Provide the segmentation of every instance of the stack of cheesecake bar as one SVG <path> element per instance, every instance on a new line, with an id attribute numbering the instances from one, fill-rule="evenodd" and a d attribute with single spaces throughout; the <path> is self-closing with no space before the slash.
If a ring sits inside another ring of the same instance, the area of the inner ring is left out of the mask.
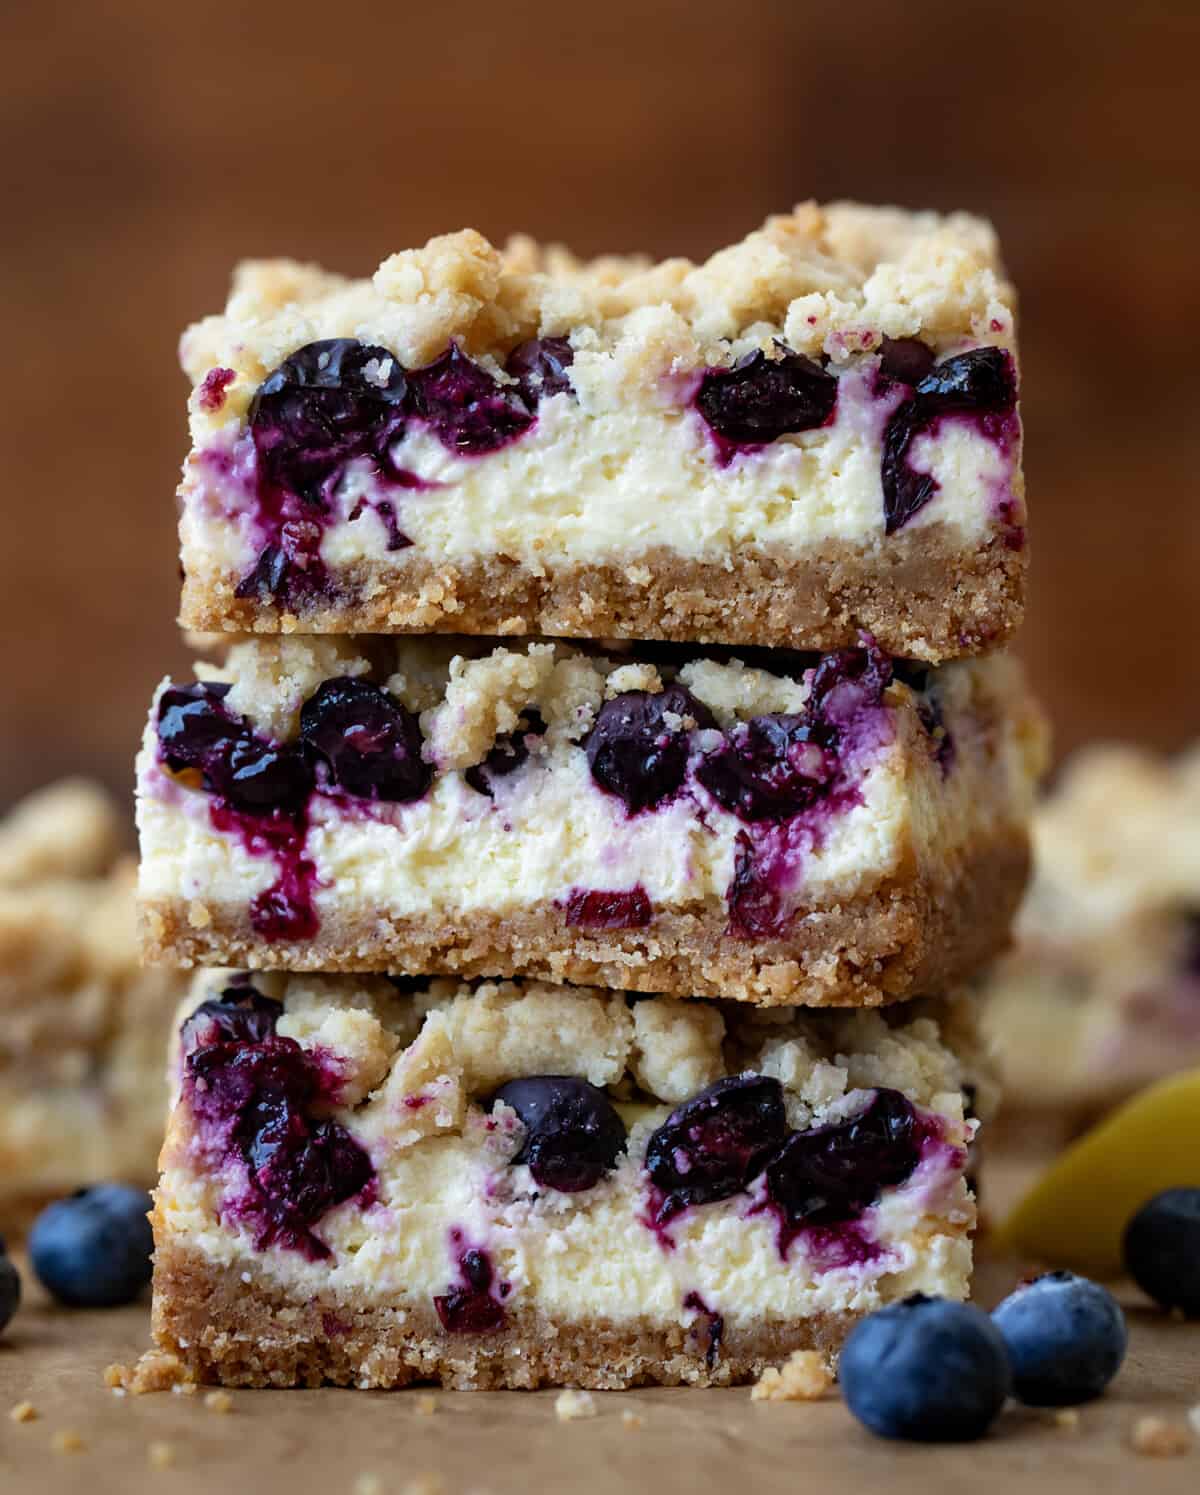
<path id="1" fill-rule="evenodd" d="M 211 661 L 157 691 L 138 764 L 142 941 L 150 958 L 204 970 L 177 1027 L 173 1104 L 156 1202 L 155 1335 L 199 1377 L 238 1384 L 525 1386 L 740 1382 L 796 1348 L 835 1351 L 856 1318 L 911 1291 L 965 1296 L 972 1262 L 968 1146 L 996 1097 L 967 985 L 1003 946 L 1027 876 L 1029 811 L 1043 737 L 1017 665 L 1001 651 L 1021 619 L 1026 556 L 1012 300 L 988 225 L 966 217 L 807 204 L 701 264 L 609 258 L 587 263 L 519 239 L 502 251 L 468 231 L 390 257 L 364 282 L 283 261 L 241 267 L 227 309 L 184 335 L 193 443 L 182 483 L 183 624 L 209 636 Z"/>

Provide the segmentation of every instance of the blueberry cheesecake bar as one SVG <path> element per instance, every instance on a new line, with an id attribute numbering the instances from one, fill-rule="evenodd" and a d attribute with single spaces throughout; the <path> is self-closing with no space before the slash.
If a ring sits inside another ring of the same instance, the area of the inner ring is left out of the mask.
<path id="1" fill-rule="evenodd" d="M 864 1005 L 949 988 L 1002 948 L 1027 875 L 1027 814 L 1043 751 L 1042 729 L 1015 662 L 1002 655 L 929 668 L 890 659 L 868 638 L 855 648 L 819 656 L 771 651 L 748 658 L 663 644 L 604 648 L 526 641 L 298 638 L 239 641 L 221 666 L 200 664 L 196 683 L 164 683 L 154 701 L 137 766 L 144 951 L 153 959 L 297 970 L 370 970 L 542 977 L 629 989 L 723 996 L 769 1003 Z"/>
<path id="2" fill-rule="evenodd" d="M 965 1118 L 964 1094 L 984 1116 L 995 1106 L 995 1084 L 969 999 L 913 1003 L 876 1012 L 786 1012 L 546 985 L 206 971 L 184 1011 L 175 1063 L 176 1090 L 155 1202 L 154 1335 L 197 1379 L 243 1385 L 395 1386 L 423 1378 L 462 1388 L 745 1382 L 797 1348 L 833 1352 L 860 1316 L 916 1291 L 962 1299 L 968 1291 L 975 1206 L 963 1174 L 978 1120 Z"/>
<path id="3" fill-rule="evenodd" d="M 520 239 L 502 251 L 468 230 L 389 257 L 369 280 L 352 281 L 286 260 L 246 264 L 237 272 L 227 307 L 183 335 L 192 439 L 180 490 L 184 625 L 203 630 L 327 633 L 435 632 L 675 639 L 826 649 L 848 646 L 867 629 L 891 652 L 932 662 L 999 647 L 1020 622 L 1027 560 L 1013 301 L 990 225 L 968 216 L 806 203 L 702 263 L 606 258 L 586 263 Z"/>
<path id="4" fill-rule="evenodd" d="M 119 852 L 125 828 L 116 807 L 99 787 L 83 781 L 65 781 L 30 796 L 0 821 L 0 1220 L 5 1228 L 21 1227 L 47 1199 L 104 1179 L 152 1183 L 166 1115 L 167 1091 L 163 1050 L 174 1007 L 186 989 L 185 977 L 140 967 L 136 929 L 134 868 Z"/>
<path id="5" fill-rule="evenodd" d="M 1037 874 L 1018 921 L 1016 947 L 990 974 L 985 1021 L 1003 1057 L 1013 1114 L 1059 1113 L 1083 1122 L 1165 1074 L 1200 1064 L 1200 752 L 1194 749 L 1172 761 L 1133 746 L 1100 745 L 1079 753 L 1033 819 Z"/>

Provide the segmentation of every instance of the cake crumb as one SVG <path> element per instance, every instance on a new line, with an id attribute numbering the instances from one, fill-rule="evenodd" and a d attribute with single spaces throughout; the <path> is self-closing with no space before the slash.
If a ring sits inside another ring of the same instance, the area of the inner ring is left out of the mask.
<path id="1" fill-rule="evenodd" d="M 10 1420 L 16 1423 L 26 1423 L 36 1420 L 39 1414 L 33 1404 L 27 1400 L 23 1400 L 12 1407 L 9 1414 Z"/>
<path id="2" fill-rule="evenodd" d="M 555 1414 L 559 1421 L 571 1421 L 594 1417 L 597 1410 L 595 1400 L 589 1392 L 568 1389 L 560 1392 L 555 1402 Z"/>
<path id="3" fill-rule="evenodd" d="M 157 1441 L 149 1444 L 147 1450 L 147 1460 L 151 1468 L 158 1470 L 165 1470 L 171 1468 L 175 1461 L 175 1453 L 173 1445 L 167 1442 Z"/>
<path id="4" fill-rule="evenodd" d="M 86 1446 L 83 1439 L 77 1431 L 70 1429 L 60 1429 L 52 1436 L 51 1445 L 55 1452 L 64 1454 L 82 1452 Z"/>
<path id="5" fill-rule="evenodd" d="M 1188 1413 L 1188 1421 L 1194 1433 L 1200 1437 L 1200 1403 L 1190 1409 Z"/>
<path id="6" fill-rule="evenodd" d="M 114 1389 L 125 1389 L 128 1385 L 132 1374 L 129 1366 L 119 1362 L 109 1363 L 102 1375 L 105 1386 Z"/>
<path id="7" fill-rule="evenodd" d="M 1150 1415 L 1139 1418 L 1134 1425 L 1132 1433 L 1132 1446 L 1137 1453 L 1152 1457 L 1172 1457 L 1182 1455 L 1191 1447 L 1191 1439 L 1187 1430 L 1159 1416 Z"/>
<path id="8" fill-rule="evenodd" d="M 383 1495 L 383 1486 L 379 1476 L 367 1472 L 358 1476 L 354 1488 L 354 1495 Z"/>
<path id="9" fill-rule="evenodd" d="M 233 1400 L 227 1390 L 215 1390 L 205 1394 L 204 1405 L 208 1410 L 222 1414 L 230 1413 L 233 1408 Z"/>
<path id="10" fill-rule="evenodd" d="M 172 1352 L 153 1349 L 143 1354 L 135 1367 L 130 1367 L 119 1362 L 108 1365 L 104 1373 L 104 1383 L 115 1390 L 128 1390 L 137 1395 L 172 1390 L 182 1394 L 195 1394 L 198 1388 L 188 1375 L 182 1361 Z"/>
<path id="11" fill-rule="evenodd" d="M 820 1399 L 832 1384 L 832 1378 L 828 1365 L 820 1353 L 810 1350 L 801 1350 L 793 1353 L 781 1368 L 767 1367 L 751 1392 L 751 1400 L 784 1401 L 814 1401 Z"/>
<path id="12" fill-rule="evenodd" d="M 1079 1431 L 1080 1423 L 1080 1416 L 1076 1408 L 1058 1408 L 1053 1415 L 1053 1422 L 1061 1430 L 1074 1433 Z"/>
<path id="13" fill-rule="evenodd" d="M 437 1402 L 434 1395 L 427 1393 L 417 1396 L 415 1408 L 416 1414 L 420 1416 L 431 1416 L 435 1414 L 437 1409 Z"/>
<path id="14" fill-rule="evenodd" d="M 185 1381 L 177 1382 L 171 1386 L 172 1393 L 177 1395 L 192 1396 L 197 1395 L 199 1388 L 196 1382 L 190 1381 Z"/>
<path id="15" fill-rule="evenodd" d="M 644 1426 L 644 1418 L 638 1413 L 629 1408 L 622 1410 L 621 1419 L 622 1425 L 628 1429 L 635 1430 Z"/>

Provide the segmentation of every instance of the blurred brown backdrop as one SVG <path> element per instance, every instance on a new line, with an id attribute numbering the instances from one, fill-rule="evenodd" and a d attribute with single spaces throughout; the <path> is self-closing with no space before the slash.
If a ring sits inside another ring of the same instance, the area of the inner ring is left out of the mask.
<path id="1" fill-rule="evenodd" d="M 173 346 L 184 323 L 220 306 L 234 259 L 281 252 L 364 273 L 389 251 L 469 223 L 498 238 L 520 227 L 586 251 L 635 248 L 702 255 L 799 198 L 842 196 L 986 212 L 998 222 L 1023 300 L 1027 454 L 1036 548 L 1035 598 L 1024 647 L 1065 749 L 1091 734 L 1124 734 L 1175 747 L 1200 731 L 1195 611 L 1200 550 L 1198 379 L 1200 136 L 1196 128 L 1200 7 L 1191 3 L 934 4 L 873 0 L 841 5 L 762 0 L 613 0 L 602 6 L 469 0 L 445 6 L 282 0 L 220 6 L 113 0 L 64 5 L 6 0 L 0 102 L 3 497 L 0 584 L 7 645 L 0 726 L 0 802 L 67 768 L 90 767 L 122 789 L 152 682 L 185 656 L 175 636 L 174 485 L 185 442 L 184 393 Z"/>

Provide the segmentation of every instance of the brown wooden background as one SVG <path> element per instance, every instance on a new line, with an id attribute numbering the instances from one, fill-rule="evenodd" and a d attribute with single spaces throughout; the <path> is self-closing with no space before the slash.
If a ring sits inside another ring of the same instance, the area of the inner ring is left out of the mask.
<path id="1" fill-rule="evenodd" d="M 614 0 L 597 6 L 469 0 L 433 6 L 318 0 L 87 0 L 71 5 L 4 0 L 0 62 L 0 441 L 0 608 L 6 635 L 0 715 L 0 802 L 67 768 L 89 767 L 122 788 L 152 682 L 185 657 L 175 637 L 174 485 L 185 442 L 184 394 L 173 345 L 185 322 L 220 305 L 230 264 L 240 256 L 283 252 L 363 273 L 389 251 L 469 223 L 496 237 L 522 227 L 589 252 L 618 247 L 701 255 L 800 197 L 844 196 L 987 212 L 999 223 L 1023 298 L 1028 463 L 1036 549 L 1035 600 L 1024 646 L 1065 748 L 1092 734 L 1124 734 L 1175 747 L 1200 731 L 1196 609 L 1200 563 L 1200 253 L 1200 5 L 1181 3 L 796 3 L 779 0 Z"/>

